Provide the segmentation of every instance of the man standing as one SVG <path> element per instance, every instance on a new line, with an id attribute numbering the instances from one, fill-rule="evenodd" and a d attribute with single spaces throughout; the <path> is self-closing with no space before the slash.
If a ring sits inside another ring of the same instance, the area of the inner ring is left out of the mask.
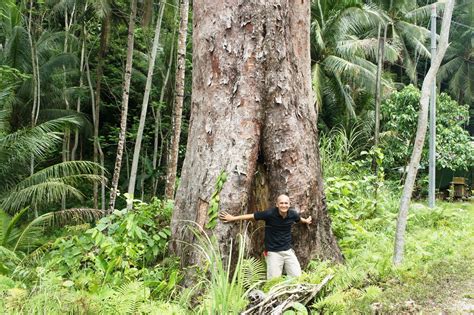
<path id="1" fill-rule="evenodd" d="M 290 208 L 290 201 L 288 196 L 284 195 L 280 195 L 277 199 L 276 207 L 271 208 L 264 211 L 236 216 L 234 216 L 224 211 L 219 214 L 219 218 L 225 222 L 229 222 L 254 219 L 265 221 L 265 254 L 267 266 L 267 279 L 282 276 L 283 267 L 288 276 L 296 277 L 301 275 L 301 267 L 292 248 L 291 228 L 294 223 L 301 222 L 307 224 L 311 224 L 312 218 L 301 218 L 298 212 Z"/>

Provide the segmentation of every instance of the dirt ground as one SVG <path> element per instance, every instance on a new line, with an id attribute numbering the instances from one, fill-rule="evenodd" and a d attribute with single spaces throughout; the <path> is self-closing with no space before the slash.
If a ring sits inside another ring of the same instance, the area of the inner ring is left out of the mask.
<path id="1" fill-rule="evenodd" d="M 449 292 L 446 292 L 448 297 L 445 301 L 437 302 L 431 301 L 434 303 L 431 305 L 427 304 L 425 309 L 423 308 L 424 312 L 431 314 L 474 314 L 474 279 L 466 279 L 466 281 L 460 282 L 456 282 L 451 285 L 447 284 L 444 288 Z"/>

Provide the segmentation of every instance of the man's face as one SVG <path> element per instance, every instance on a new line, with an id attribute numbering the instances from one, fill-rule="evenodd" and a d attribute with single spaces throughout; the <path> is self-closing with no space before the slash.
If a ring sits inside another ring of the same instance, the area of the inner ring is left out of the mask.
<path id="1" fill-rule="evenodd" d="M 284 213 L 288 212 L 288 210 L 290 206 L 290 202 L 289 197 L 285 195 L 282 195 L 278 197 L 276 205 L 280 212 Z"/>

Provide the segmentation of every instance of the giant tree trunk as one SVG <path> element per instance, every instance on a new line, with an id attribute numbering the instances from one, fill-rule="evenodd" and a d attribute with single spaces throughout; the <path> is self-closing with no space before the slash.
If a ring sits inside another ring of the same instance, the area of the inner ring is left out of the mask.
<path id="1" fill-rule="evenodd" d="M 418 116 L 417 129 L 413 151 L 411 156 L 406 179 L 400 202 L 399 212 L 397 220 L 393 261 L 394 265 L 400 265 L 403 259 L 405 237 L 404 237 L 407 221 L 408 211 L 420 161 L 426 133 L 428 121 L 428 106 L 431 87 L 448 46 L 449 33 L 451 20 L 454 4 L 454 0 L 449 0 L 445 7 L 441 28 L 438 51 L 435 56 L 432 56 L 434 59 L 430 68 L 423 81 L 420 100 L 420 108 Z"/>
<path id="2" fill-rule="evenodd" d="M 184 263 L 189 265 L 197 262 L 194 248 L 187 248 L 184 243 L 193 243 L 192 236 L 184 230 L 185 220 L 192 220 L 204 227 L 208 219 L 208 206 L 213 193 L 216 180 L 222 170 L 229 175 L 219 195 L 221 210 L 226 210 L 233 214 L 251 213 L 274 205 L 278 194 L 286 193 L 304 217 L 311 215 L 314 223 L 310 226 L 298 225 L 293 229 L 294 247 L 302 265 L 316 257 L 341 261 L 342 256 L 331 230 L 331 222 L 326 212 L 319 156 L 316 124 L 317 114 L 313 105 L 311 88 L 309 35 L 310 27 L 310 0 L 295 1 L 275 0 L 230 1 L 194 0 L 193 61 L 193 89 L 190 127 L 186 156 L 182 170 L 181 183 L 177 193 L 172 221 L 172 249 L 181 256 Z M 228 252 L 229 240 L 242 230 L 242 225 L 218 223 L 214 230 L 224 255 Z M 256 224 L 251 224 L 248 233 L 252 238 L 248 249 L 253 253 L 261 253 L 263 249 L 263 236 Z"/>

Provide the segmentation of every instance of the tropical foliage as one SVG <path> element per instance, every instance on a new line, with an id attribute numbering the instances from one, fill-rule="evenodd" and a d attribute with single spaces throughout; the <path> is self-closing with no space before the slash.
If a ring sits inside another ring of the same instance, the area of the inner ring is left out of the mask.
<path id="1" fill-rule="evenodd" d="M 404 167 L 410 157 L 416 129 L 420 92 L 416 87 L 409 85 L 399 92 L 393 93 L 382 105 L 383 122 L 382 127 L 382 147 L 385 154 L 385 167 L 390 170 L 397 170 Z M 443 92 L 437 97 L 436 118 L 436 137 L 437 167 L 446 168 L 453 170 L 468 169 L 474 165 L 474 148 L 472 144 L 473 138 L 463 129 L 469 117 L 468 106 L 460 105 Z M 424 169 L 428 164 L 428 143 L 426 143 L 420 166 Z"/>
<path id="2" fill-rule="evenodd" d="M 286 314 L 325 313 L 411 313 L 404 301 L 441 301 L 447 293 L 439 287 L 447 279 L 472 278 L 474 259 L 469 242 L 473 238 L 474 210 L 472 204 L 441 204 L 432 210 L 420 203 L 414 204 L 409 214 L 406 262 L 396 269 L 391 263 L 391 251 L 400 191 L 398 169 L 405 166 L 410 154 L 417 121 L 420 82 L 426 73 L 431 57 L 428 44 L 430 5 L 435 1 L 379 0 L 311 0 L 311 31 L 312 84 L 319 113 L 320 153 L 325 186 L 326 202 L 333 229 L 346 260 L 342 265 L 313 260 L 299 279 L 280 278 L 265 282 L 262 260 L 247 256 L 244 238 L 235 239 L 237 251 L 221 252 L 213 237 L 192 226 L 196 241 L 190 248 L 197 248 L 204 258 L 194 273 L 180 267 L 179 258 L 169 255 L 170 223 L 173 207 L 172 201 L 162 200 L 172 128 L 179 1 L 139 0 L 123 166 L 119 171 L 119 190 L 123 192 L 129 183 L 133 148 L 138 134 L 138 126 L 155 28 L 161 31 L 150 94 L 150 113 L 146 115 L 135 193 L 143 202 L 121 193 L 114 209 L 107 213 L 97 209 L 107 204 L 106 184 L 114 170 L 118 133 L 130 0 L 63 0 L 29 1 L 1 0 L 0 9 L 0 314 L 65 313 L 104 314 L 206 314 L 239 313 L 249 306 L 248 293 L 253 290 L 265 294 L 289 284 L 307 283 L 318 284 L 329 275 L 333 277 L 306 307 L 297 303 Z M 455 8 L 449 47 L 437 77 L 437 147 L 439 168 L 471 171 L 474 164 L 473 142 L 466 129 L 474 130 L 468 116 L 473 107 L 472 3 L 467 0 L 458 0 Z M 383 37 L 387 26 L 382 78 L 382 117 L 380 145 L 373 148 L 375 119 L 374 106 L 379 40 Z M 183 119 L 178 167 L 184 158 L 191 103 L 192 41 L 188 41 Z M 215 229 L 220 200 L 217 192 L 212 198 L 208 228 Z M 120 210 L 128 198 L 134 209 Z M 181 286 L 191 275 L 195 276 L 190 287 Z M 436 2 L 438 17 L 442 14 L 443 4 Z M 225 173 L 216 185 L 218 192 L 225 180 Z M 426 151 L 420 167 L 426 167 Z"/>

